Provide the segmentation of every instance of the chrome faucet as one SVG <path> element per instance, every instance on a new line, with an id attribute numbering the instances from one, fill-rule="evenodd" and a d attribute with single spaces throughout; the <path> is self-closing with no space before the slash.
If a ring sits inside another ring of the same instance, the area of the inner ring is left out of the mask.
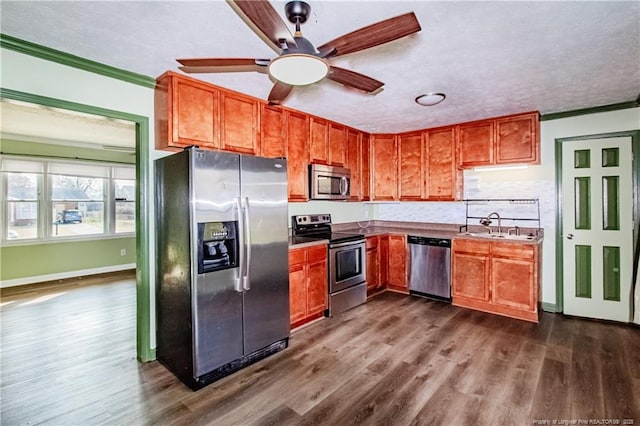
<path id="1" fill-rule="evenodd" d="M 493 218 L 498 220 L 498 234 L 502 234 L 501 223 L 501 219 L 500 215 L 496 212 L 491 212 L 487 217 L 480 220 L 480 224 L 487 228 L 489 231 L 489 233 L 492 233 L 491 228 L 488 226 L 492 223 L 491 219 Z"/>
<path id="2" fill-rule="evenodd" d="M 502 233 L 501 224 L 501 219 L 500 215 L 496 212 L 492 212 L 487 216 L 487 220 L 488 219 L 494 218 L 498 220 L 498 234 L 500 234 Z"/>

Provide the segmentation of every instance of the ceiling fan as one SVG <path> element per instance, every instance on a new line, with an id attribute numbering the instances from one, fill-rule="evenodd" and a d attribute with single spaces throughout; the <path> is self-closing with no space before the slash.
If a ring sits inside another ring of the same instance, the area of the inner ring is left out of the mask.
<path id="1" fill-rule="evenodd" d="M 377 91 L 385 84 L 363 74 L 334 66 L 329 63 L 330 58 L 359 51 L 383 44 L 419 32 L 421 28 L 413 12 L 378 22 L 341 36 L 316 48 L 312 43 L 302 36 L 299 26 L 306 21 L 310 13 L 310 6 L 304 1 L 290 1 L 285 6 L 285 12 L 289 21 L 295 24 L 295 32 L 293 36 L 270 2 L 266 0 L 228 0 L 229 4 L 238 14 L 279 56 L 272 59 L 234 58 L 213 58 L 179 59 L 180 69 L 187 73 L 248 72 L 252 71 L 269 74 L 275 82 L 267 100 L 272 104 L 280 104 L 290 93 L 295 86 L 312 84 L 325 78 L 371 94 Z"/>

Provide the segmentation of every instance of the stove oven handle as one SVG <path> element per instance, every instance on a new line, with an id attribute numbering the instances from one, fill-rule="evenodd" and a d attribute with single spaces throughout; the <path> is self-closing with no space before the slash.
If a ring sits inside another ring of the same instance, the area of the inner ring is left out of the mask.
<path id="1" fill-rule="evenodd" d="M 331 249 L 335 248 L 339 248 L 348 246 L 352 246 L 357 245 L 364 244 L 364 241 L 356 240 L 354 241 L 349 241 L 341 243 L 331 243 L 330 246 Z"/>

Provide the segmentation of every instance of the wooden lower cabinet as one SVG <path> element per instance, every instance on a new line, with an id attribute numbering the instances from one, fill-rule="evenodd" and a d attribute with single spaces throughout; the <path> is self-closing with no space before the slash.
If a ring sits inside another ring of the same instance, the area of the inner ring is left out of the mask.
<path id="1" fill-rule="evenodd" d="M 369 296 L 382 290 L 387 289 L 404 292 L 408 292 L 407 283 L 406 263 L 407 255 L 406 235 L 382 235 L 370 236 L 366 238 L 366 267 L 367 293 Z"/>
<path id="2" fill-rule="evenodd" d="M 327 249 L 326 245 L 318 245 L 309 247 L 289 250 L 289 278 L 290 300 L 290 323 L 292 328 L 296 327 L 322 316 L 327 308 L 328 296 Z"/>
<path id="3" fill-rule="evenodd" d="M 538 322 L 539 314 L 538 303 L 539 295 L 540 245 L 514 242 L 493 242 L 463 239 L 454 239 L 452 256 L 453 272 L 452 292 L 454 305 L 530 321 Z"/>
<path id="4" fill-rule="evenodd" d="M 379 253 L 378 249 L 379 245 L 379 236 L 370 236 L 366 238 L 366 270 L 367 292 L 368 296 L 382 290 L 382 285 L 379 272 Z"/>
<path id="5" fill-rule="evenodd" d="M 407 248 L 406 235 L 388 235 L 388 256 L 387 287 L 394 290 L 403 291 L 408 291 L 407 282 L 407 277 L 406 262 L 408 253 Z"/>

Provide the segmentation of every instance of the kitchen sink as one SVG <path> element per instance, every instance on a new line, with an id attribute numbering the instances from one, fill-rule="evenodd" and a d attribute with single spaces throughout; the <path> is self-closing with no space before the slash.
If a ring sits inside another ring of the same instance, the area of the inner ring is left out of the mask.
<path id="1" fill-rule="evenodd" d="M 536 237 L 531 235 L 518 235 L 503 233 L 476 233 L 465 232 L 457 235 L 463 236 L 467 236 L 499 240 L 505 240 L 528 241 L 532 241 L 536 239 Z"/>

